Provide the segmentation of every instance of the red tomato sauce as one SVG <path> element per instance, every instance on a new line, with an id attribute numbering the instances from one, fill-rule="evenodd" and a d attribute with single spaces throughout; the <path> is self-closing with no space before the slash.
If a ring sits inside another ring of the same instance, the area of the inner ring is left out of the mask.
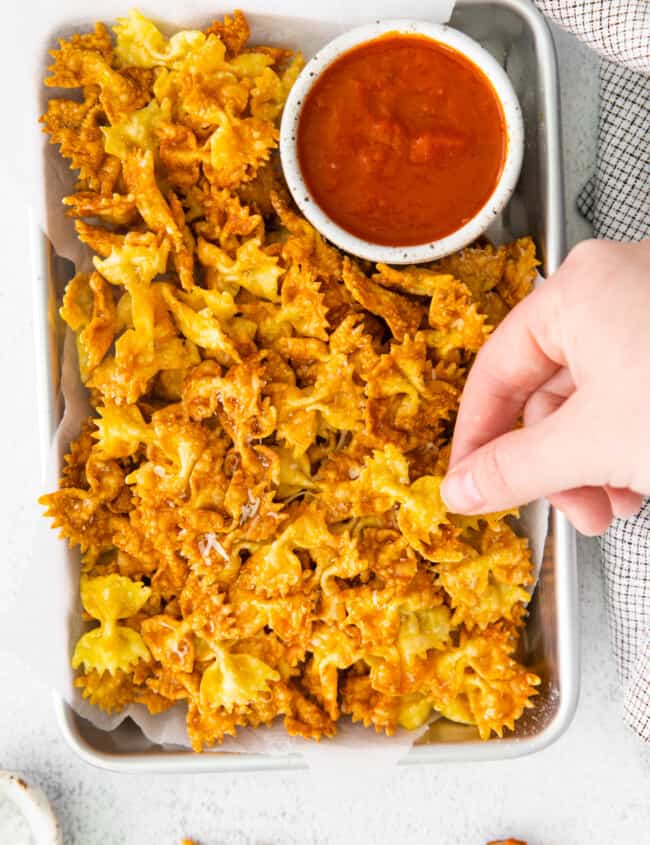
<path id="1" fill-rule="evenodd" d="M 334 222 L 352 234 L 375 244 L 398 246 L 424 244 L 455 232 L 479 211 L 494 191 L 503 167 L 507 143 L 503 110 L 493 87 L 482 71 L 457 51 L 423 36 L 388 34 L 346 52 L 324 71 L 305 98 L 298 126 L 297 143 L 300 168 L 312 197 Z"/>

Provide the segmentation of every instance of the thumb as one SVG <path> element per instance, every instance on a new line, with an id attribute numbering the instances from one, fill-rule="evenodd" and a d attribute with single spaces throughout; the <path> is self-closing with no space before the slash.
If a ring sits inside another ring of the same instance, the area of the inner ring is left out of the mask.
<path id="1" fill-rule="evenodd" d="M 587 420 L 578 394 L 574 394 L 555 412 L 534 425 L 507 433 L 485 444 L 454 465 L 443 481 L 441 494 L 450 511 L 458 513 L 487 513 L 517 507 L 535 499 L 577 487 L 602 484 L 605 467 L 599 466 L 601 457 L 608 452 L 587 433 Z"/>

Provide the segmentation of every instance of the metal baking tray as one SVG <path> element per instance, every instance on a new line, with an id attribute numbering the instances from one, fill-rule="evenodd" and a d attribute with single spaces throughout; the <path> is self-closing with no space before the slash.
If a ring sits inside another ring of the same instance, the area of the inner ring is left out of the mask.
<path id="1" fill-rule="evenodd" d="M 545 276 L 557 269 L 565 254 L 563 190 L 558 73 L 554 46 L 547 23 L 529 0 L 458 0 L 450 24 L 480 41 L 504 66 L 512 80 L 521 103 L 526 129 L 526 143 L 522 173 L 515 193 L 499 222 L 513 235 L 533 234 L 540 253 Z M 505 759 L 539 751 L 557 739 L 567 729 L 576 708 L 579 685 L 575 533 L 561 514 L 551 510 L 543 563 L 523 639 L 523 659 L 543 680 L 533 709 L 526 712 L 516 724 L 516 730 L 504 738 L 479 741 L 476 729 L 440 719 L 398 764 L 408 766 L 454 761 Z M 214 752 L 197 755 L 186 749 L 152 745 L 133 722 L 128 719 L 112 732 L 101 731 L 77 715 L 61 698 L 55 695 L 54 708 L 61 731 L 69 746 L 84 760 L 103 769 L 126 772 L 155 771 L 194 773 L 204 771 L 282 770 L 307 768 L 300 754 L 272 755 Z M 61 415 L 55 401 L 59 372 L 60 331 L 57 327 L 56 307 L 71 266 L 56 257 L 47 239 L 35 228 L 34 239 L 36 304 L 40 311 L 36 320 L 43 405 L 49 416 L 42 438 L 48 443 Z"/>

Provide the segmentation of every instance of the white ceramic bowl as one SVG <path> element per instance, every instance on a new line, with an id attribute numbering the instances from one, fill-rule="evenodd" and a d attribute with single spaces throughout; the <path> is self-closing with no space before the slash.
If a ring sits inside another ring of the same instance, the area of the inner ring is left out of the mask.
<path id="1" fill-rule="evenodd" d="M 520 106 L 510 80 L 500 65 L 481 45 L 463 33 L 447 26 L 414 20 L 388 20 L 366 25 L 350 30 L 327 44 L 309 61 L 293 85 L 284 108 L 280 137 L 280 149 L 283 171 L 289 188 L 297 204 L 305 216 L 327 239 L 349 253 L 373 261 L 394 264 L 406 264 L 430 261 L 457 251 L 481 235 L 509 201 L 519 176 L 523 157 L 524 129 Z M 414 246 L 387 246 L 372 243 L 355 236 L 335 223 L 319 206 L 305 184 L 299 164 L 296 139 L 302 104 L 319 75 L 342 54 L 357 46 L 389 32 L 426 36 L 461 53 L 482 71 L 490 81 L 502 106 L 507 137 L 506 156 L 500 177 L 491 196 L 475 216 L 459 229 L 441 239 Z"/>
<path id="2" fill-rule="evenodd" d="M 0 797 L 7 799 L 16 812 L 22 814 L 23 819 L 31 834 L 31 841 L 37 845 L 63 845 L 63 837 L 61 828 L 49 802 L 42 790 L 37 786 L 28 782 L 16 772 L 0 771 Z M 9 840 L 5 840 L 2 835 L 2 822 L 0 818 L 0 844 L 5 845 L 10 845 Z M 16 842 L 12 838 L 11 843 Z"/>

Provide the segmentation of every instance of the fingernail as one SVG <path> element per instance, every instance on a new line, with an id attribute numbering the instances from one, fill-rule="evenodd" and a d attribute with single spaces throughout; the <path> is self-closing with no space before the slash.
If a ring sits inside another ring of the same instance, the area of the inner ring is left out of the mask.
<path id="1" fill-rule="evenodd" d="M 450 512 L 461 513 L 472 513 L 480 511 L 485 503 L 469 469 L 452 472 L 447 475 L 441 487 L 441 495 Z"/>

